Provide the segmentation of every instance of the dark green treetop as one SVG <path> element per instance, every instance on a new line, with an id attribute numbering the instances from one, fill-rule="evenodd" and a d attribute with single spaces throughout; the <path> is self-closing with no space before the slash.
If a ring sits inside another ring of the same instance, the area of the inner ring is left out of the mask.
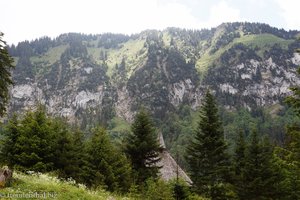
<path id="1" fill-rule="evenodd" d="M 136 116 L 131 128 L 132 134 L 128 136 L 126 143 L 125 151 L 132 163 L 133 168 L 136 173 L 136 178 L 139 183 L 143 183 L 147 178 L 153 177 L 157 177 L 159 170 L 159 166 L 156 165 L 161 159 L 159 155 L 160 149 L 161 151 L 160 145 L 158 141 L 158 137 L 154 127 L 149 116 L 145 110 L 141 110 Z"/>
<path id="2" fill-rule="evenodd" d="M 227 146 L 224 140 L 224 134 L 222 124 L 219 116 L 216 102 L 212 94 L 208 91 L 207 91 L 200 110 L 200 118 L 197 129 L 195 131 L 195 137 L 187 149 L 187 160 L 189 164 L 192 181 L 195 188 L 198 193 L 210 198 L 215 199 L 224 198 L 225 194 L 224 184 L 227 182 L 229 170 L 229 157 L 227 153 Z"/>

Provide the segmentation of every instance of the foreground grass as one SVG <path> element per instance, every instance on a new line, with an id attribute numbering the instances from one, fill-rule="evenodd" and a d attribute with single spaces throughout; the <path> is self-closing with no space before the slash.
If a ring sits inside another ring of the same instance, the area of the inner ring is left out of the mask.
<path id="1" fill-rule="evenodd" d="M 114 195 L 101 189 L 92 191 L 87 189 L 84 185 L 78 185 L 71 181 L 62 181 L 56 178 L 46 174 L 42 174 L 38 175 L 36 174 L 32 175 L 28 175 L 18 172 L 14 172 L 14 179 L 10 187 L 0 189 L 0 199 L 46 199 L 69 200 L 125 200 L 129 200 L 130 198 Z"/>

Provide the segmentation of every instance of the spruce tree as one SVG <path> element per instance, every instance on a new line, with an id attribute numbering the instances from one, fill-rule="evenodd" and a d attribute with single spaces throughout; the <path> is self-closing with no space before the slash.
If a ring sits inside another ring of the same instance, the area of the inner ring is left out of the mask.
<path id="1" fill-rule="evenodd" d="M 16 114 L 14 114 L 10 120 L 8 122 L 3 131 L 3 138 L 1 139 L 0 148 L 1 146 L 0 153 L 0 161 L 1 163 L 6 165 L 11 169 L 13 169 L 14 165 L 18 163 L 17 162 L 15 155 L 18 154 L 16 147 L 17 141 L 19 137 L 20 133 L 19 126 L 19 121 Z"/>
<path id="2" fill-rule="evenodd" d="M 236 175 L 240 175 L 242 172 L 240 171 L 244 168 L 245 164 L 245 159 L 246 143 L 244 133 L 241 131 L 239 131 L 238 136 L 235 147 L 234 163 L 235 173 Z"/>
<path id="3" fill-rule="evenodd" d="M 275 155 L 277 166 L 278 164 L 281 169 L 284 175 L 284 179 L 281 184 L 284 192 L 282 199 L 287 200 L 300 199 L 300 143 L 300 130 L 299 126 L 295 125 L 290 125 L 287 127 L 286 140 L 282 147 L 276 147 L 274 155 Z"/>
<path id="4" fill-rule="evenodd" d="M 243 171 L 245 167 L 246 157 L 246 147 L 247 149 L 244 133 L 240 130 L 238 134 L 238 136 L 236 140 L 233 159 L 234 176 L 235 174 L 234 183 L 236 191 L 236 192 L 240 199 L 242 199 L 242 197 L 241 195 L 243 192 L 246 184 L 243 179 Z"/>
<path id="5" fill-rule="evenodd" d="M 287 140 L 285 145 L 288 156 L 287 155 L 286 160 L 288 164 L 289 174 L 288 178 L 289 182 L 290 199 L 300 199 L 300 127 L 298 126 L 290 126 L 288 127 L 287 136 Z"/>
<path id="6" fill-rule="evenodd" d="M 157 178 L 160 166 L 157 166 L 157 164 L 161 159 L 159 155 L 160 149 L 161 151 L 160 145 L 158 141 L 158 137 L 154 127 L 149 116 L 145 110 L 141 110 L 136 116 L 131 128 L 132 132 L 127 138 L 125 150 L 126 153 L 131 160 L 133 169 L 136 175 L 135 180 L 136 178 L 137 183 L 144 183 L 145 180 L 149 178 Z"/>
<path id="7" fill-rule="evenodd" d="M 85 168 L 88 167 L 87 158 L 87 154 L 85 150 L 85 140 L 84 133 L 78 129 L 77 128 L 73 130 L 73 134 L 71 136 L 71 156 L 72 154 L 71 162 L 69 161 L 67 169 L 68 169 L 69 173 L 65 172 L 67 176 L 67 177 L 71 177 L 80 183 L 84 183 L 84 178 Z"/>
<path id="8" fill-rule="evenodd" d="M 93 129 L 91 138 L 88 142 L 86 146 L 87 160 L 87 166 L 83 169 L 87 170 L 84 172 L 85 176 L 84 179 L 87 185 L 91 187 L 107 187 L 108 190 L 113 191 L 126 191 L 130 188 L 131 180 L 131 170 L 130 165 L 125 156 L 121 152 L 117 151 L 110 141 L 106 132 L 103 128 L 98 127 L 98 128 Z"/>
<path id="9" fill-rule="evenodd" d="M 287 185 L 288 197 L 287 199 L 300 199 L 300 127 L 296 123 L 291 125 L 287 126 L 287 131 L 285 144 L 282 148 L 278 148 L 279 155 L 277 155 L 281 162 L 285 171 L 286 176 L 285 185 Z M 291 91 L 294 93 L 286 98 L 286 103 L 291 107 L 292 107 L 298 117 L 300 117 L 300 86 L 291 87 Z M 297 69 L 298 75 L 300 74 L 300 68 Z M 297 49 L 296 52 L 300 54 L 300 49 Z"/>
<path id="10" fill-rule="evenodd" d="M 242 170 L 241 178 L 245 184 L 245 187 L 241 190 L 239 192 L 240 199 L 252 200 L 263 199 L 277 199 L 281 197 L 281 189 L 280 184 L 282 180 L 281 172 L 279 168 L 275 164 L 273 154 L 273 149 L 267 139 L 260 141 L 256 131 L 251 134 L 250 143 L 246 152 L 245 166 Z"/>
<path id="11" fill-rule="evenodd" d="M 59 177 L 66 178 L 71 178 L 69 177 L 75 178 L 74 175 L 74 168 L 78 167 L 76 162 L 75 161 L 77 157 L 77 156 L 74 151 L 74 147 L 71 134 L 69 128 L 63 120 L 59 119 L 55 119 L 51 120 L 51 125 L 50 127 L 52 131 L 51 139 L 48 144 L 52 146 L 51 147 L 54 157 L 53 155 L 53 167 L 59 171 Z"/>
<path id="12" fill-rule="evenodd" d="M 30 170 L 43 172 L 53 169 L 53 150 L 51 144 L 52 136 L 51 123 L 49 119 L 47 118 L 46 113 L 43 107 L 39 106 L 35 112 L 31 111 L 27 112 L 23 120 L 21 120 L 19 128 L 19 135 L 15 147 L 16 155 L 15 153 L 16 165 L 20 170 Z"/>
<path id="13" fill-rule="evenodd" d="M 5 113 L 6 109 L 6 105 L 8 101 L 9 95 L 9 88 L 13 83 L 11 76 L 11 69 L 13 69 L 14 68 L 13 63 L 13 58 L 10 56 L 6 47 L 6 43 L 3 39 L 3 34 L 4 33 L 0 32 L 0 118 Z"/>
<path id="14" fill-rule="evenodd" d="M 212 94 L 207 90 L 200 112 L 200 118 L 197 129 L 195 131 L 195 137 L 187 149 L 187 160 L 190 168 L 190 172 L 193 183 L 193 185 L 198 193 L 212 199 L 225 199 L 225 185 L 229 177 L 229 155 L 226 153 L 227 147 L 224 140 L 224 134 L 221 121 L 218 114 L 218 110 L 216 102 Z"/>

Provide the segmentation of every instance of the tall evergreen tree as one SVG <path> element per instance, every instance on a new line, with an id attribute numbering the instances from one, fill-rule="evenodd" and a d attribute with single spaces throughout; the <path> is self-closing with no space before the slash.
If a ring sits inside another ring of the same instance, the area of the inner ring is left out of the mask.
<path id="1" fill-rule="evenodd" d="M 105 130 L 101 128 L 96 128 L 93 130 L 93 134 L 91 138 L 88 142 L 86 147 L 86 151 L 88 155 L 88 166 L 84 168 L 86 169 L 85 177 L 85 182 L 91 187 L 97 187 L 101 186 L 107 187 L 108 190 L 113 191 L 119 190 L 121 191 L 125 191 L 129 189 L 131 182 L 131 170 L 130 165 L 126 158 L 123 154 L 116 150 L 110 141 Z"/>
<path id="2" fill-rule="evenodd" d="M 144 183 L 145 180 L 151 177 L 156 178 L 158 174 L 160 166 L 157 166 L 157 164 L 161 159 L 159 155 L 160 149 L 161 151 L 160 145 L 158 141 L 158 137 L 154 127 L 149 116 L 145 110 L 141 110 L 136 116 L 131 128 L 132 132 L 128 137 L 126 143 L 125 151 L 132 163 L 133 169 L 136 174 L 136 181 L 139 183 Z"/>
<path id="3" fill-rule="evenodd" d="M 11 78 L 11 70 L 13 67 L 13 60 L 11 56 L 10 56 L 6 47 L 6 43 L 3 39 L 3 34 L 4 33 L 0 32 L 0 118 L 5 113 L 6 109 L 6 105 L 8 101 L 8 94 L 9 88 L 13 83 L 12 79 Z"/>
<path id="4" fill-rule="evenodd" d="M 31 111 L 27 112 L 23 120 L 21 120 L 19 128 L 19 136 L 16 142 L 15 149 L 16 153 L 14 156 L 17 162 L 17 167 L 22 170 L 47 171 L 53 169 L 53 153 L 51 143 L 52 132 L 51 127 L 51 121 L 47 118 L 46 113 L 43 107 L 39 106 L 35 112 Z"/>
<path id="5" fill-rule="evenodd" d="M 281 183 L 284 194 L 281 199 L 286 200 L 300 199 L 300 162 L 299 158 L 300 152 L 300 128 L 297 126 L 288 126 L 285 144 L 281 147 L 275 147 L 275 154 L 276 162 L 279 166 L 283 172 L 284 178 L 283 182 Z"/>
<path id="6" fill-rule="evenodd" d="M 1 151 L 3 157 L 2 160 L 5 160 L 7 164 L 11 167 L 16 167 L 22 170 L 28 170 L 45 171 L 53 169 L 53 155 L 51 143 L 51 138 L 52 134 L 49 120 L 46 116 L 44 109 L 40 106 L 35 112 L 30 111 L 26 113 L 26 114 L 22 120 L 18 120 L 16 116 L 13 117 L 5 128 L 3 141 L 3 145 Z"/>
<path id="7" fill-rule="evenodd" d="M 84 180 L 86 169 L 89 165 L 87 159 L 87 154 L 85 150 L 85 140 L 84 133 L 78 129 L 77 128 L 73 130 L 73 133 L 71 137 L 71 158 L 68 163 L 67 170 L 65 173 L 67 177 L 71 177 L 80 183 L 85 183 Z"/>
<path id="8" fill-rule="evenodd" d="M 246 184 L 243 179 L 243 171 L 245 167 L 246 157 L 246 145 L 244 133 L 240 130 L 237 138 L 236 141 L 235 147 L 233 160 L 233 164 L 235 175 L 234 183 L 236 190 L 236 192 L 240 199 L 242 199 L 242 196 L 239 194 L 242 194 L 244 190 Z"/>
<path id="9" fill-rule="evenodd" d="M 235 174 L 239 176 L 242 172 L 241 171 L 245 166 L 245 157 L 246 145 L 244 133 L 241 131 L 239 131 L 239 132 L 235 147 L 234 164 Z"/>
<path id="10" fill-rule="evenodd" d="M 287 132 L 284 147 L 277 147 L 277 157 L 282 166 L 285 172 L 286 177 L 285 182 L 287 194 L 287 199 L 300 199 L 300 127 L 296 124 L 291 125 L 287 126 Z M 294 93 L 286 98 L 286 102 L 289 106 L 293 108 L 298 117 L 300 117 L 300 86 L 291 87 L 291 91 Z M 298 75 L 300 74 L 300 68 L 297 69 Z M 297 49 L 296 52 L 300 54 L 300 49 Z"/>
<path id="11" fill-rule="evenodd" d="M 273 149 L 268 140 L 260 141 L 255 130 L 251 135 L 250 143 L 247 149 L 246 154 L 245 165 L 242 169 L 241 178 L 245 184 L 242 191 L 241 189 L 239 192 L 240 199 L 250 200 L 269 199 L 278 199 L 281 195 L 281 189 L 280 184 L 282 180 L 281 173 L 280 169 L 274 164 Z"/>
<path id="12" fill-rule="evenodd" d="M 16 147 L 17 141 L 19 137 L 20 133 L 19 125 L 19 121 L 16 114 L 14 114 L 12 118 L 9 121 L 6 127 L 4 128 L 3 133 L 3 137 L 0 141 L 0 161 L 1 163 L 7 165 L 9 168 L 13 169 L 13 166 L 18 163 L 17 162 L 15 155 L 18 153 Z"/>
<path id="13" fill-rule="evenodd" d="M 74 174 L 74 170 L 78 167 L 77 163 L 75 161 L 77 157 L 74 150 L 75 147 L 72 140 L 72 136 L 70 132 L 69 128 L 63 120 L 59 119 L 52 119 L 51 122 L 51 126 L 50 126 L 52 134 L 51 136 L 51 140 L 49 141 L 49 145 L 50 145 L 54 156 L 53 157 L 53 167 L 59 171 L 59 176 L 64 178 L 68 178 L 70 177 L 75 178 L 73 175 L 78 176 Z"/>
<path id="14" fill-rule="evenodd" d="M 216 102 L 212 94 L 207 90 L 200 112 L 200 120 L 198 124 L 198 127 L 195 131 L 195 139 L 192 141 L 187 150 L 187 159 L 190 169 L 191 177 L 196 191 L 201 194 L 212 199 L 224 199 L 226 195 L 224 185 L 229 178 L 229 155 L 226 153 L 227 147 L 224 140 L 224 134 L 221 121 L 218 114 L 218 110 Z"/>

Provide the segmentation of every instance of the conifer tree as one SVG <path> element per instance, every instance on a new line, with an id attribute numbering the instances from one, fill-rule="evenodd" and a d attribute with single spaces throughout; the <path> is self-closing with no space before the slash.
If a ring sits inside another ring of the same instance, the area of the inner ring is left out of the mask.
<path id="1" fill-rule="evenodd" d="M 295 124 L 287 125 L 287 131 L 286 136 L 285 143 L 283 147 L 276 147 L 276 155 L 281 166 L 284 170 L 285 174 L 285 182 L 284 180 L 285 189 L 287 192 L 286 199 L 300 199 L 300 129 L 299 125 Z M 300 86 L 296 86 L 291 88 L 293 94 L 287 97 L 285 102 L 291 107 L 292 107 L 298 117 L 300 117 Z M 297 69 L 298 75 L 300 74 L 300 68 Z M 297 49 L 296 52 L 300 54 L 300 49 Z"/>
<path id="2" fill-rule="evenodd" d="M 13 69 L 14 68 L 13 63 L 13 58 L 10 56 L 6 47 L 6 43 L 3 39 L 3 34 L 4 33 L 0 32 L 0 118 L 5 113 L 6 109 L 6 103 L 7 105 L 9 94 L 8 96 L 9 88 L 13 83 L 11 76 L 11 69 Z"/>
<path id="3" fill-rule="evenodd" d="M 239 195 L 243 193 L 243 192 L 246 184 L 243 179 L 243 171 L 245 167 L 246 157 L 246 145 L 244 133 L 240 130 L 238 134 L 238 136 L 236 140 L 234 153 L 233 160 L 233 166 L 235 174 L 234 184 L 236 189 L 236 192 L 240 199 L 242 199 L 243 198 Z"/>
<path id="4" fill-rule="evenodd" d="M 225 185 L 229 178 L 229 155 L 226 153 L 227 147 L 224 140 L 224 134 L 221 122 L 218 113 L 217 105 L 213 96 L 209 91 L 207 91 L 200 112 L 200 119 L 198 127 L 195 131 L 195 139 L 192 141 L 187 150 L 187 159 L 190 169 L 191 176 L 196 192 L 212 199 L 224 199 L 226 191 Z"/>
<path id="5" fill-rule="evenodd" d="M 289 126 L 287 132 L 287 140 L 285 146 L 288 153 L 287 152 L 286 160 L 288 164 L 289 174 L 288 178 L 290 185 L 289 183 L 290 189 L 289 187 L 290 193 L 290 199 L 300 199 L 300 128 L 299 126 L 293 127 L 295 126 Z"/>
<path id="6" fill-rule="evenodd" d="M 88 166 L 85 167 L 85 181 L 89 187 L 96 187 L 101 186 L 107 187 L 108 190 L 113 191 L 119 190 L 120 191 L 126 191 L 130 188 L 131 180 L 131 170 L 130 165 L 126 158 L 122 153 L 117 151 L 111 143 L 109 139 L 105 130 L 98 127 L 93 130 L 93 134 L 91 138 L 88 142 L 86 148 L 87 157 L 87 161 Z"/>
<path id="7" fill-rule="evenodd" d="M 53 159 L 54 169 L 57 169 L 59 172 L 59 177 L 66 178 L 71 178 L 69 177 L 75 178 L 74 175 L 74 168 L 78 167 L 77 163 L 75 161 L 77 157 L 77 156 L 74 151 L 74 145 L 72 140 L 72 136 L 66 123 L 60 119 L 52 119 L 51 121 L 51 125 L 50 127 L 52 131 L 51 139 L 49 142 L 49 146 L 50 144 L 53 154 L 54 154 Z"/>
<path id="8" fill-rule="evenodd" d="M 69 161 L 68 169 L 69 173 L 65 172 L 67 177 L 71 177 L 80 183 L 85 183 L 84 180 L 86 168 L 89 166 L 87 162 L 87 154 L 85 150 L 85 140 L 84 133 L 78 129 L 76 128 L 71 136 L 71 154 L 72 156 L 71 161 Z"/>
<path id="9" fill-rule="evenodd" d="M 239 175 L 243 172 L 240 171 L 245 167 L 245 157 L 246 145 L 244 133 L 241 131 L 239 131 L 238 137 L 236 142 L 235 149 L 234 162 L 235 166 L 235 174 L 237 175 Z"/>
<path id="10" fill-rule="evenodd" d="M 0 148 L 1 146 L 0 153 L 0 161 L 1 163 L 6 165 L 11 169 L 13 169 L 14 165 L 18 163 L 17 162 L 15 156 L 18 152 L 16 151 L 16 147 L 17 141 L 19 137 L 20 133 L 19 126 L 19 121 L 16 114 L 15 113 L 9 121 L 6 127 L 4 128 L 3 133 L 3 138 L 1 139 Z"/>
<path id="11" fill-rule="evenodd" d="M 251 135 L 250 143 L 247 149 L 246 153 L 245 166 L 242 170 L 241 177 L 244 183 L 245 187 L 239 192 L 240 199 L 254 200 L 259 199 L 278 199 L 281 195 L 281 189 L 280 184 L 282 180 L 281 172 L 279 168 L 274 164 L 273 150 L 270 144 L 266 138 L 263 142 L 258 139 L 257 133 L 255 130 Z"/>
<path id="12" fill-rule="evenodd" d="M 287 200 L 300 199 L 300 162 L 299 158 L 300 153 L 299 148 L 300 150 L 300 130 L 298 126 L 288 126 L 287 131 L 287 138 L 283 147 L 276 146 L 274 156 L 275 156 L 277 165 L 280 167 L 284 176 L 284 179 L 281 184 L 284 194 L 282 198 L 283 200 Z"/>
<path id="13" fill-rule="evenodd" d="M 52 136 L 50 120 L 47 118 L 46 113 L 43 107 L 39 106 L 35 112 L 31 111 L 27 112 L 23 120 L 21 120 L 19 128 L 19 135 L 15 147 L 15 151 L 17 152 L 14 156 L 16 160 L 16 164 L 19 169 L 24 170 L 31 170 L 43 172 L 53 169 L 53 153 L 51 143 L 51 136 Z"/>
<path id="14" fill-rule="evenodd" d="M 161 159 L 159 155 L 160 149 L 161 151 L 160 145 L 158 141 L 158 137 L 154 127 L 149 116 L 143 108 L 136 116 L 131 128 L 132 132 L 128 137 L 126 143 L 125 151 L 132 163 L 132 167 L 136 174 L 135 176 L 137 183 L 144 183 L 145 180 L 149 178 L 157 178 L 160 166 L 157 166 L 157 164 Z"/>

